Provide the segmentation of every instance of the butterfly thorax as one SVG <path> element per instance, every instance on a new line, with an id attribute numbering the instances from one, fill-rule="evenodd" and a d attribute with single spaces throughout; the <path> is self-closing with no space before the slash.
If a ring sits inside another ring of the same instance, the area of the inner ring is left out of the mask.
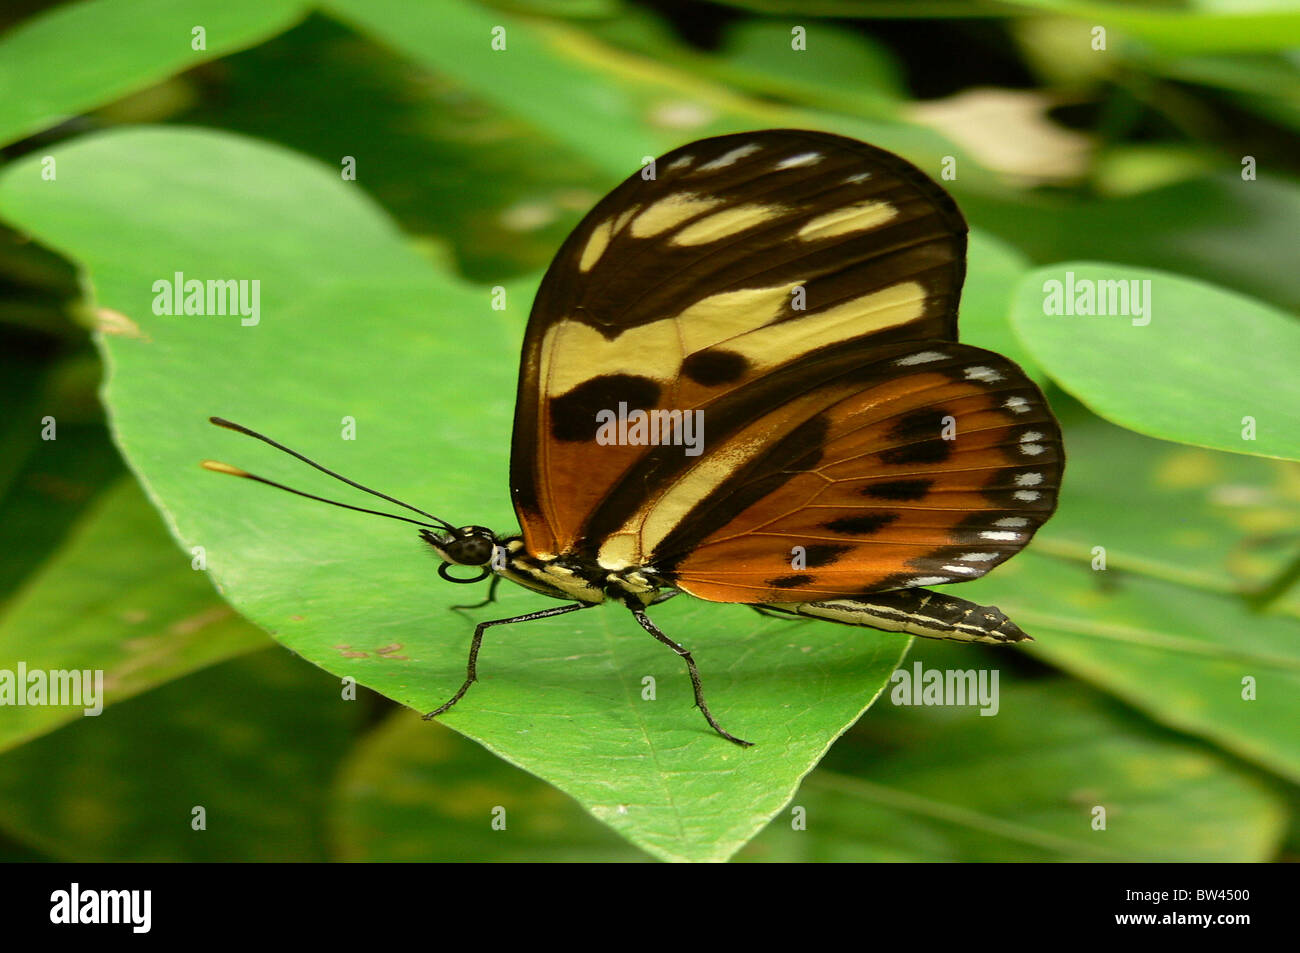
<path id="1" fill-rule="evenodd" d="M 500 538 L 501 556 L 493 560 L 492 569 L 500 576 L 534 591 L 556 598 L 595 604 L 611 599 L 648 605 L 663 588 L 670 588 L 649 569 L 635 568 L 613 571 L 600 566 L 594 561 L 575 556 L 539 556 L 529 553 L 521 536 Z"/>

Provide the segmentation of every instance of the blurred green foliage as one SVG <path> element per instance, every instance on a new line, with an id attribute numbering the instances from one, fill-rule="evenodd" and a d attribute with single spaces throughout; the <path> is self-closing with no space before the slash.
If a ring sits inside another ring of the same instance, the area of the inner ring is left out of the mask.
<path id="1" fill-rule="evenodd" d="M 0 859 L 743 860 L 1294 860 L 1300 751 L 1300 404 L 1296 401 L 1300 129 L 1300 4 L 741 0 L 717 4 L 586 0 L 246 2 L 94 0 L 0 13 L 0 278 L 0 668 L 103 668 L 110 706 L 95 720 L 64 708 L 0 708 Z M 1026 553 L 958 594 L 999 604 L 1038 638 L 1027 653 L 915 643 L 902 666 L 999 670 L 1001 710 L 895 706 L 885 679 L 907 644 L 896 636 L 758 619 L 736 607 L 670 603 L 663 618 L 695 651 L 715 699 L 728 698 L 733 729 L 788 733 L 747 766 L 695 724 L 676 664 L 607 612 L 560 618 L 487 644 L 476 704 L 442 727 L 414 716 L 457 680 L 470 625 L 407 536 L 205 478 L 195 460 L 251 451 L 201 420 L 213 411 L 352 454 L 338 469 L 383 476 L 386 491 L 507 530 L 505 462 L 517 343 L 537 275 L 583 212 L 643 159 L 697 137 L 771 125 L 827 129 L 894 149 L 937 177 L 946 156 L 957 162 L 950 187 L 973 226 L 962 338 L 1010 354 L 1045 385 L 1065 431 L 1069 465 L 1060 511 Z M 165 335 L 148 310 L 150 280 L 176 271 L 267 276 L 259 346 L 214 324 Z M 1035 306 L 1046 278 L 1069 271 L 1152 280 L 1155 317 L 1148 328 L 1098 317 L 1047 321 Z M 231 603 L 311 666 L 238 617 L 192 566 L 199 539 Z M 368 428 L 354 445 L 328 437 L 344 414 Z M 643 671 L 660 679 L 660 702 L 635 701 Z M 886 693 L 799 783 L 883 683 Z M 375 688 L 345 701 L 335 675 Z M 507 312 L 487 308 L 492 287 L 506 288 Z M 339 179 L 341 157 L 356 157 L 357 181 Z"/>

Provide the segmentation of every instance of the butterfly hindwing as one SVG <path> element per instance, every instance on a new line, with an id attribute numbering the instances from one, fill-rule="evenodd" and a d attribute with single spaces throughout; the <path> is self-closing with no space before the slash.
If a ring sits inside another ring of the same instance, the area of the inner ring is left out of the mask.
<path id="1" fill-rule="evenodd" d="M 780 130 L 718 137 L 683 146 L 626 180 L 585 217 L 559 252 L 537 295 L 524 344 L 512 453 L 511 489 L 529 551 L 539 555 L 598 551 L 659 484 L 700 463 L 681 449 L 597 442 L 596 413 L 626 409 L 704 412 L 706 448 L 721 432 L 723 410 L 748 406 L 727 401 L 792 366 L 813 366 L 827 353 L 914 340 L 953 341 L 965 254 L 965 223 L 948 194 L 903 159 L 865 144 L 824 133 Z M 619 564 L 648 557 L 625 535 Z"/>
<path id="2" fill-rule="evenodd" d="M 1038 388 L 1014 363 L 990 351 L 948 342 L 925 342 L 855 353 L 851 348 L 821 366 L 805 392 L 761 410 L 749 426 L 713 442 L 708 452 L 728 461 L 712 487 L 692 486 L 681 498 L 694 501 L 682 511 L 675 507 L 673 487 L 648 504 L 639 525 L 651 566 L 685 591 L 713 601 L 791 603 L 976 579 L 1023 548 L 1054 510 L 1064 462 L 1059 428 Z"/>

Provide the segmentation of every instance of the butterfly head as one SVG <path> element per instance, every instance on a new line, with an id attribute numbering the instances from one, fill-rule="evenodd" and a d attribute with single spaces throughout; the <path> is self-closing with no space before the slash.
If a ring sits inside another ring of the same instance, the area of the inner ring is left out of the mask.
<path id="1" fill-rule="evenodd" d="M 499 541 L 496 534 L 487 527 L 471 525 L 445 531 L 421 530 L 420 535 L 446 563 L 469 566 L 484 566 L 491 562 Z"/>

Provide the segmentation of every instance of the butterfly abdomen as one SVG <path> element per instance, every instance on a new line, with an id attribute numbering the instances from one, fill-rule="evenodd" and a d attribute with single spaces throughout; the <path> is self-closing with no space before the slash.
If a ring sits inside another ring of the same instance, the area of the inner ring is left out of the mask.
<path id="1" fill-rule="evenodd" d="M 832 621 L 925 637 L 969 642 L 1006 643 L 1031 639 L 995 606 L 985 606 L 944 594 L 916 588 L 911 588 L 815 602 L 772 604 L 767 607 L 784 612 Z"/>

